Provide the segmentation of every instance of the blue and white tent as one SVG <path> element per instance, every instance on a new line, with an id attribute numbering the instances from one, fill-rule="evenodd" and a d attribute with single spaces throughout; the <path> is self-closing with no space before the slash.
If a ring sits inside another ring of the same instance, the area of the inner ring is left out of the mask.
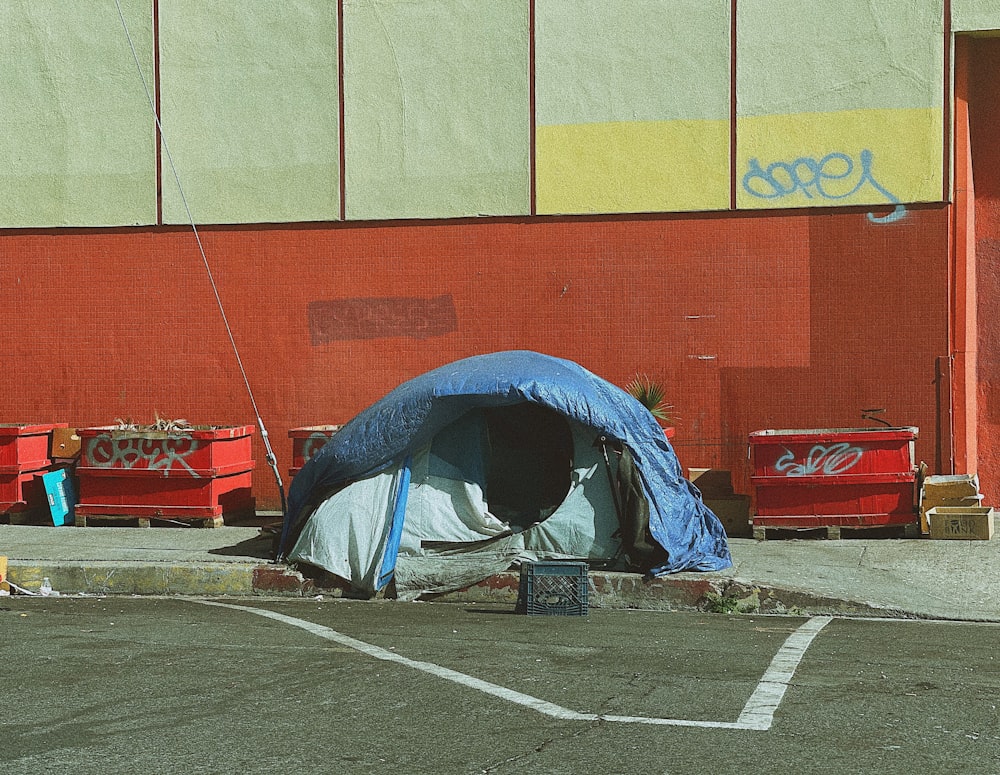
<path id="1" fill-rule="evenodd" d="M 292 482 L 278 553 L 290 561 L 318 567 L 347 581 L 360 593 L 374 593 L 393 579 L 399 598 L 464 587 L 522 560 L 581 558 L 608 567 L 622 567 L 637 550 L 627 539 L 628 499 L 620 485 L 627 469 L 633 484 L 633 498 L 648 508 L 648 533 L 656 544 L 647 570 L 658 576 L 681 571 L 717 571 L 732 565 L 725 532 L 717 517 L 705 506 L 697 489 L 683 477 L 680 465 L 656 419 L 632 396 L 573 362 L 527 351 L 509 351 L 471 357 L 442 366 L 406 382 L 350 421 L 306 464 Z"/>

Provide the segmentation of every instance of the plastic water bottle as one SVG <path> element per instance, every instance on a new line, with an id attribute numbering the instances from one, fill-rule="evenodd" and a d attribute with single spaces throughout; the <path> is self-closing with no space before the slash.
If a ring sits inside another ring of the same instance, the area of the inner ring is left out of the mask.
<path id="1" fill-rule="evenodd" d="M 49 577 L 43 577 L 43 579 L 39 591 L 40 595 L 45 596 L 49 596 L 52 592 L 52 588 L 51 583 Z"/>

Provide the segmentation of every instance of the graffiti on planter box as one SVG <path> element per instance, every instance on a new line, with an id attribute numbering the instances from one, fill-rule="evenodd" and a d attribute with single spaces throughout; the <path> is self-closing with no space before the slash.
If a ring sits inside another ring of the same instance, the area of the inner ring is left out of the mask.
<path id="1" fill-rule="evenodd" d="M 305 441 L 302 452 L 303 458 L 306 461 L 310 460 L 319 450 L 329 442 L 331 437 L 329 433 L 321 432 L 313 432 Z"/>
<path id="2" fill-rule="evenodd" d="M 786 448 L 786 453 L 777 459 L 774 465 L 775 470 L 789 477 L 798 477 L 818 475 L 835 475 L 844 473 L 854 467 L 862 459 L 863 449 L 845 442 L 828 445 L 817 444 L 812 447 L 804 461 L 798 463 L 796 454 Z"/>
<path id="3" fill-rule="evenodd" d="M 888 204 L 895 205 L 894 211 L 885 216 L 876 216 L 872 213 L 868 213 L 869 220 L 876 223 L 889 223 L 900 220 L 906 215 L 906 210 L 898 198 L 877 181 L 872 170 L 873 154 L 871 150 L 865 149 L 860 152 L 857 162 L 844 152 L 832 152 L 819 159 L 803 156 L 790 161 L 775 161 L 763 169 L 758 159 L 753 158 L 748 161 L 748 170 L 742 180 L 743 189 L 752 196 L 763 199 L 774 200 L 800 193 L 809 199 L 843 200 L 852 196 L 867 185 L 886 199 Z M 853 188 L 843 190 L 853 183 Z"/>
<path id="4" fill-rule="evenodd" d="M 99 435 L 87 441 L 86 455 L 95 467 L 135 469 L 168 470 L 181 467 L 194 477 L 200 476 L 189 464 L 186 459 L 198 449 L 198 443 L 195 439 L 184 436 L 161 438 L 144 438 L 140 437 L 114 438 L 109 435 Z"/>

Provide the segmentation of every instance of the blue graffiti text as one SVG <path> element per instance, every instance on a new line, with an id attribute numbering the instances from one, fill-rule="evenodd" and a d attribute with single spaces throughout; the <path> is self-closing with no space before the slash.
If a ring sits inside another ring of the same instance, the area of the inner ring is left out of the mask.
<path id="1" fill-rule="evenodd" d="M 865 148 L 860 153 L 858 162 L 843 152 L 832 152 L 818 160 L 811 157 L 801 157 L 790 162 L 782 161 L 773 162 L 763 169 L 757 158 L 749 159 L 748 170 L 742 180 L 743 189 L 754 197 L 771 200 L 775 200 L 800 192 L 808 199 L 819 198 L 830 200 L 842 200 L 853 196 L 866 185 L 870 186 L 890 203 L 895 205 L 893 212 L 885 216 L 868 215 L 869 220 L 878 223 L 889 223 L 901 219 L 907 212 L 898 198 L 878 182 L 872 171 L 873 153 Z"/>

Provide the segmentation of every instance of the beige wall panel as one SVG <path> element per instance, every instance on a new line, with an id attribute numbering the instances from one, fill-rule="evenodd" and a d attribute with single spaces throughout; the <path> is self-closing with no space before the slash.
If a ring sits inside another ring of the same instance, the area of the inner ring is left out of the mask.
<path id="1" fill-rule="evenodd" d="M 1000 2 L 996 0 L 951 0 L 952 28 L 953 32 L 982 31 L 1000 31 Z"/>
<path id="2" fill-rule="evenodd" d="M 194 220 L 201 223 L 277 222 L 331 220 L 339 218 L 338 64 L 336 3 L 325 0 L 289 0 L 277 3 L 242 0 L 209 3 L 202 0 L 160 0 L 160 23 L 162 122 L 166 144 L 173 158 Z M 188 220 L 166 156 L 163 162 L 163 207 L 165 223 L 180 223 Z"/>
<path id="3" fill-rule="evenodd" d="M 781 0 L 740 0 L 737 24 L 737 205 L 742 208 L 774 208 L 852 205 L 886 205 L 894 207 L 893 219 L 902 217 L 904 203 L 941 200 L 943 183 L 944 24 L 944 0 L 878 0 L 828 0 L 790 4 Z"/>
<path id="4" fill-rule="evenodd" d="M 519 0 L 353 0 L 345 5 L 345 200 L 348 219 L 440 218 L 463 216 L 526 214 L 529 210 L 530 112 L 529 108 L 528 3 Z"/>
<path id="5" fill-rule="evenodd" d="M 122 21 L 114 3 L 101 0 L 74 0 L 68 3 L 51 0 L 3 0 L 0 4 L 0 74 L 0 223 L 0 227 L 113 226 L 153 223 L 155 216 L 155 145 L 154 120 Z M 122 11 L 147 82 L 152 83 L 152 41 L 151 4 L 142 0 L 120 0 Z"/>
<path id="6" fill-rule="evenodd" d="M 729 205 L 730 94 L 729 0 L 637 0 L 625 3 L 614 0 L 536 0 L 536 172 L 538 213 L 610 213 L 726 209 Z"/>

